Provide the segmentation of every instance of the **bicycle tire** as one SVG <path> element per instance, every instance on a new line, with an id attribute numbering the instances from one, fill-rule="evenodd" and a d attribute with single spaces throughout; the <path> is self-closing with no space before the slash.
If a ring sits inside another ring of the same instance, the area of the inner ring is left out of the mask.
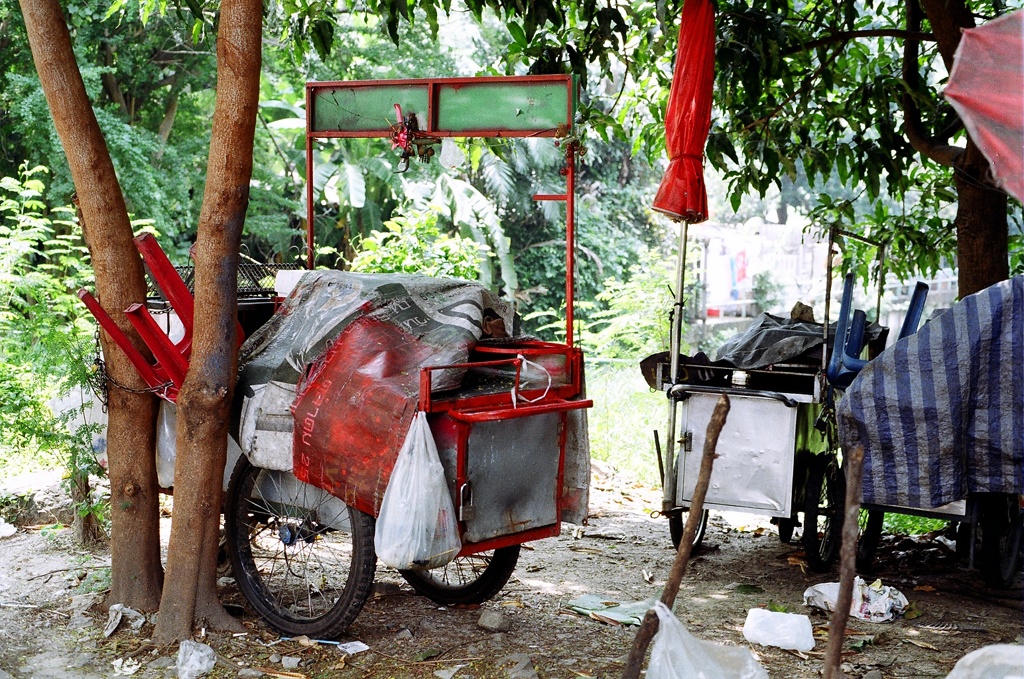
<path id="1" fill-rule="evenodd" d="M 339 509 L 326 492 L 295 480 L 290 473 L 257 468 L 243 455 L 236 465 L 229 484 L 225 517 L 228 553 L 238 586 L 250 606 L 273 628 L 282 634 L 320 638 L 336 638 L 356 619 L 372 590 L 376 560 L 374 549 L 374 518 L 349 506 Z"/>

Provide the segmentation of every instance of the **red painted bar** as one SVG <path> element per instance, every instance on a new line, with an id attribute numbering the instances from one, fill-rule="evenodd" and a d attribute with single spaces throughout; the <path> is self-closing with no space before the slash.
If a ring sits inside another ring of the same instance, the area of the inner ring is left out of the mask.
<path id="1" fill-rule="evenodd" d="M 578 401 L 560 401 L 548 402 L 540 404 L 524 405 L 514 408 L 471 412 L 455 410 L 449 411 L 448 415 L 459 422 L 476 423 L 503 420 L 542 414 L 589 408 L 593 406 L 593 400 L 580 400 Z"/>
<path id="2" fill-rule="evenodd" d="M 315 236 L 314 221 L 314 185 L 313 162 L 313 140 L 316 135 L 310 132 L 310 122 L 314 117 L 312 89 L 307 83 L 306 94 L 306 109 L 307 123 L 306 146 L 306 186 L 307 208 L 307 257 L 306 268 L 311 271 L 314 267 L 314 240 Z"/>
<path id="3" fill-rule="evenodd" d="M 160 386 L 166 382 L 131 343 L 126 336 L 100 305 L 93 295 L 84 289 L 80 289 L 77 294 L 103 329 L 126 356 L 147 385 L 152 388 Z"/>
<path id="4" fill-rule="evenodd" d="M 133 239 L 136 247 L 158 286 L 178 316 L 185 329 L 185 338 L 177 346 L 189 345 L 194 325 L 194 298 L 169 259 L 161 248 L 153 235 L 146 233 Z"/>
<path id="5" fill-rule="evenodd" d="M 489 550 L 497 549 L 536 540 L 560 535 L 560 522 L 555 524 L 495 538 L 478 543 L 464 544 L 458 556 L 466 556 Z"/>
<path id="6" fill-rule="evenodd" d="M 566 258 L 567 264 L 566 287 L 566 344 L 573 346 L 574 294 L 575 257 L 575 160 L 577 149 L 575 144 L 571 143 L 567 149 L 566 182 Z"/>
<path id="7" fill-rule="evenodd" d="M 174 386 L 180 390 L 188 368 L 188 363 L 152 317 L 144 305 L 136 303 L 130 306 L 125 310 L 125 314 L 159 362 Z"/>

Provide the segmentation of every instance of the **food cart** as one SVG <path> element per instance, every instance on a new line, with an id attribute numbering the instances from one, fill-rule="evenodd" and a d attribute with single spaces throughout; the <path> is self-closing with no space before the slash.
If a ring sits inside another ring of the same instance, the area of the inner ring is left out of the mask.
<path id="1" fill-rule="evenodd" d="M 239 587 L 251 606 L 282 634 L 335 637 L 355 619 L 371 592 L 375 568 L 374 521 L 402 443 L 416 412 L 426 412 L 457 517 L 462 547 L 454 561 L 438 569 L 401 571 L 413 588 L 440 603 L 479 603 L 495 595 L 512 575 L 522 542 L 558 535 L 563 519 L 581 524 L 587 513 L 589 461 L 583 386 L 583 354 L 573 343 L 574 191 L 579 146 L 574 137 L 577 85 L 572 75 L 311 83 L 307 84 L 307 178 L 316 177 L 314 145 L 323 139 L 390 138 L 406 169 L 410 159 L 430 160 L 436 144 L 449 137 L 542 137 L 564 152 L 564 191 L 533 197 L 566 204 L 566 341 L 548 342 L 521 336 L 514 307 L 478 284 L 448 279 L 311 270 L 301 276 L 283 300 L 262 291 L 248 302 L 250 317 L 270 318 L 251 331 L 241 350 L 234 421 L 237 458 L 230 472 L 225 504 L 227 549 Z M 188 336 L 174 342 L 159 328 L 146 308 L 136 305 L 128 314 L 157 359 L 153 364 L 137 353 L 86 291 L 80 295 L 150 385 L 170 406 L 187 372 L 193 314 L 191 292 L 151 238 L 136 241 L 165 299 L 181 319 Z M 308 269 L 313 269 L 314 186 L 307 180 Z"/>

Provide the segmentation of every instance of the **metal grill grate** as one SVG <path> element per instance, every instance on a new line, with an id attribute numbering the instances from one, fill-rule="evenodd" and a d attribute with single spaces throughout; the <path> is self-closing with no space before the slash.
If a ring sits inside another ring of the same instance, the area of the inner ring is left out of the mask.
<path id="1" fill-rule="evenodd" d="M 276 273 L 282 270 L 298 270 L 302 268 L 299 264 L 290 263 L 282 264 L 270 264 L 250 262 L 241 262 L 238 267 L 237 282 L 239 299 L 252 298 L 271 297 L 275 295 L 274 285 Z M 194 266 L 179 266 L 175 268 L 190 292 L 194 292 Z M 162 300 L 163 296 L 150 275 L 149 277 L 148 298 L 155 300 Z"/>

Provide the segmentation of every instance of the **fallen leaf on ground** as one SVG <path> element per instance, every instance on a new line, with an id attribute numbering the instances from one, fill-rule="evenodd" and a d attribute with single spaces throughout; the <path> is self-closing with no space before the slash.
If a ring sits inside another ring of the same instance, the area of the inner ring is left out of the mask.
<path id="1" fill-rule="evenodd" d="M 916 602 L 911 602 L 903 614 L 903 618 L 910 620 L 915 619 L 923 615 L 922 611 L 916 607 Z"/>
<path id="2" fill-rule="evenodd" d="M 913 588 L 913 591 L 933 592 L 937 591 L 936 588 L 930 585 L 920 585 Z"/>
<path id="3" fill-rule="evenodd" d="M 570 550 L 575 552 L 592 554 L 599 555 L 603 555 L 605 552 L 601 550 L 573 545 L 569 547 Z"/>
<path id="4" fill-rule="evenodd" d="M 905 641 L 921 648 L 935 651 L 939 651 L 940 649 L 926 642 L 921 642 L 909 639 L 906 639 Z"/>
<path id="5" fill-rule="evenodd" d="M 609 617 L 603 616 L 598 613 L 591 611 L 588 616 L 596 620 L 610 625 L 617 626 L 621 626 L 622 623 Z"/>

